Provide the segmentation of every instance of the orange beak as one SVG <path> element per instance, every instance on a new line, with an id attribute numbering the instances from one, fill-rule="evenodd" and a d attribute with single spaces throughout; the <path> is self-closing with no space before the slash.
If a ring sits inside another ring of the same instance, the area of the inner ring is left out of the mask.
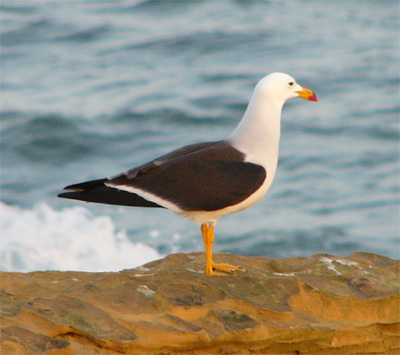
<path id="1" fill-rule="evenodd" d="M 306 88 L 304 88 L 300 91 L 297 91 L 298 95 L 300 98 L 305 99 L 309 101 L 313 101 L 317 102 L 318 101 L 316 95 L 310 90 Z"/>

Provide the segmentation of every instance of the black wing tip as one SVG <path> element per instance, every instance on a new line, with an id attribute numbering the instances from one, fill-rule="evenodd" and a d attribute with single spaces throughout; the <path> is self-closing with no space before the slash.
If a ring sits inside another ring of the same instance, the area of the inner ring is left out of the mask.
<path id="1" fill-rule="evenodd" d="M 79 191 L 68 191 L 70 192 L 61 193 L 56 196 L 59 198 L 70 199 L 79 200 L 80 194 L 83 192 Z"/>
<path id="2" fill-rule="evenodd" d="M 104 178 L 102 179 L 92 180 L 80 183 L 69 185 L 63 188 L 64 191 L 82 192 L 86 190 L 101 186 L 103 186 L 106 181 L 108 181 L 108 179 Z"/>
<path id="3" fill-rule="evenodd" d="M 155 207 L 162 208 L 164 207 L 152 202 L 147 200 L 143 198 L 136 194 L 110 187 L 103 184 L 101 186 L 100 184 L 95 187 L 86 189 L 82 191 L 72 191 L 61 193 L 57 195 L 59 198 L 63 198 L 73 200 L 77 200 L 92 203 L 100 203 L 104 204 L 113 205 L 139 207 Z"/>
<path id="4" fill-rule="evenodd" d="M 69 185 L 65 187 L 64 186 L 63 191 L 84 191 L 84 189 L 80 189 L 74 186 L 77 186 L 75 185 Z"/>
<path id="5" fill-rule="evenodd" d="M 68 198 L 68 195 L 71 193 L 69 192 L 67 193 L 61 193 L 56 196 L 59 198 Z"/>

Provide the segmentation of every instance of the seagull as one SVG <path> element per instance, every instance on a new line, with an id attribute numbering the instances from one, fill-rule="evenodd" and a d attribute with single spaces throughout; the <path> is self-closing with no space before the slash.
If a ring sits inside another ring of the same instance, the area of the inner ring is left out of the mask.
<path id="1" fill-rule="evenodd" d="M 299 85 L 291 76 L 283 73 L 272 73 L 258 81 L 242 119 L 230 135 L 224 140 L 191 144 L 178 149 L 144 164 L 112 177 L 99 179 L 67 186 L 63 189 L 68 191 L 57 196 L 62 198 L 114 205 L 161 208 L 169 209 L 182 216 L 189 218 L 200 225 L 206 252 L 206 275 L 222 274 L 217 271 L 229 273 L 242 270 L 241 267 L 224 263 L 213 263 L 212 251 L 215 225 L 221 217 L 245 210 L 260 201 L 270 188 L 277 168 L 280 133 L 281 111 L 286 101 L 296 97 L 317 102 L 317 97 L 312 91 Z"/>

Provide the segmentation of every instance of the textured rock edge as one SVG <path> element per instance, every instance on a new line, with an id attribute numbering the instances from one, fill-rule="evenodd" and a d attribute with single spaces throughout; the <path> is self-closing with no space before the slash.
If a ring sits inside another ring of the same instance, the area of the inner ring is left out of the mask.
<path id="1" fill-rule="evenodd" d="M 255 353 L 316 354 L 387 354 L 400 352 L 399 341 L 399 261 L 368 253 L 356 253 L 346 258 L 320 254 L 307 258 L 272 259 L 221 254 L 215 256 L 217 262 L 227 262 L 243 266 L 245 271 L 228 275 L 208 277 L 204 275 L 204 253 L 175 254 L 141 267 L 116 273 L 97 273 L 69 272 L 1 273 L 2 335 L 2 354 L 75 354 L 118 353 L 141 354 L 208 354 L 212 353 L 239 354 Z"/>

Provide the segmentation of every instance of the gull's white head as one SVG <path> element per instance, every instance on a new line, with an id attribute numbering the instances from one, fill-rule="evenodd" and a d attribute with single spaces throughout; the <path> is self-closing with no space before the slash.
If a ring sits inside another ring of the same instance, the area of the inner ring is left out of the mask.
<path id="1" fill-rule="evenodd" d="M 275 174 L 278 157 L 280 130 L 281 111 L 284 104 L 288 99 L 299 97 L 311 101 L 317 101 L 317 98 L 312 91 L 301 86 L 289 75 L 282 73 L 272 73 L 260 80 L 256 86 L 245 113 L 242 119 L 229 138 L 230 143 L 237 149 L 245 154 L 247 160 L 263 165 L 268 171 L 267 175 L 269 184 L 265 185 L 267 190 Z"/>
<path id="2" fill-rule="evenodd" d="M 317 101 L 317 97 L 312 91 L 308 89 L 303 87 L 296 83 L 295 79 L 288 75 L 283 73 L 272 73 L 260 80 L 257 85 L 255 89 L 255 93 L 263 98 L 267 99 L 272 100 L 283 105 L 287 100 L 292 98 L 299 97 L 311 101 Z"/>

